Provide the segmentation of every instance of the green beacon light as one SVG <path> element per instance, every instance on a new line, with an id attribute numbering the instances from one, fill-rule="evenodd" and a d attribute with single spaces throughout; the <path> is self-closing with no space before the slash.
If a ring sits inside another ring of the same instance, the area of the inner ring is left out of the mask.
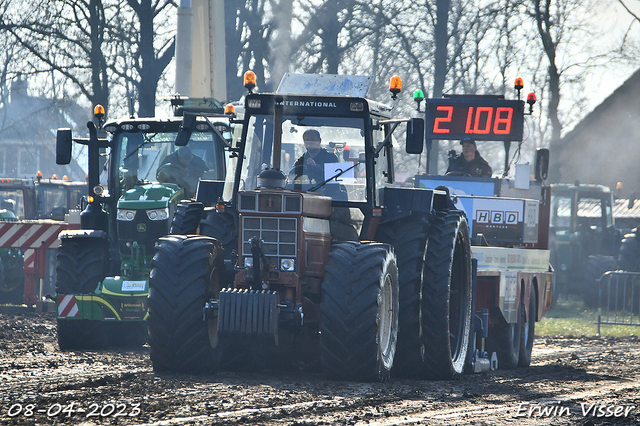
<path id="1" fill-rule="evenodd" d="M 424 99 L 424 94 L 422 90 L 420 89 L 418 89 L 414 91 L 414 95 L 413 96 L 414 100 L 417 104 L 417 111 L 420 112 L 420 105 L 421 103 Z"/>

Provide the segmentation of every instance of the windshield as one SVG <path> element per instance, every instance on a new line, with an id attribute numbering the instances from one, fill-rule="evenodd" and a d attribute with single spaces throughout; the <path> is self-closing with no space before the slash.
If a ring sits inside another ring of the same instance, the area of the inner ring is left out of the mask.
<path id="1" fill-rule="evenodd" d="M 116 147 L 117 164 L 116 168 L 119 179 L 119 192 L 122 193 L 136 185 L 162 182 L 179 184 L 185 191 L 187 196 L 193 196 L 197 187 L 197 182 L 201 179 L 224 180 L 223 146 L 216 134 L 210 131 L 202 132 L 197 131 L 192 133 L 191 137 L 186 147 L 176 147 L 174 143 L 178 132 L 159 132 L 155 133 L 125 132 L 117 134 Z"/>
<path id="2" fill-rule="evenodd" d="M 287 188 L 303 190 L 314 189 L 337 200 L 346 201 L 366 201 L 364 151 L 365 139 L 364 120 L 359 118 L 284 116 L 282 126 L 282 148 L 280 154 L 280 168 L 287 176 Z M 262 170 L 273 167 L 273 116 L 257 115 L 250 117 L 248 124 L 245 151 L 241 170 L 239 190 L 256 190 L 258 175 Z M 232 192 L 234 175 L 230 170 L 225 187 L 225 199 L 229 199 Z M 324 185 L 321 184 L 328 179 L 332 179 Z M 358 164 L 361 157 L 362 164 Z"/>
<path id="3" fill-rule="evenodd" d="M 583 228 L 603 227 L 613 226 L 612 219 L 611 207 L 607 201 L 596 197 L 583 196 L 578 199 L 576 218 L 577 221 L 575 225 L 578 229 Z M 551 225 L 559 229 L 569 229 L 571 225 L 571 213 L 572 199 L 568 196 L 561 196 L 553 195 L 551 203 L 552 207 L 551 212 Z M 603 212 L 605 221 L 603 223 Z"/>
<path id="4" fill-rule="evenodd" d="M 6 210 L 11 212 L 15 214 L 18 219 L 26 219 L 25 214 L 24 191 L 20 189 L 0 189 L 0 210 Z"/>

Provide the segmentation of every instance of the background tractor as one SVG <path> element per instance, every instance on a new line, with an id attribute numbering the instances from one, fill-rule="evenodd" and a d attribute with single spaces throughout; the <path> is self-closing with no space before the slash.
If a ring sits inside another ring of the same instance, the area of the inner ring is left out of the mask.
<path id="1" fill-rule="evenodd" d="M 43 179 L 39 171 L 36 179 L 26 178 L 0 178 L 0 222 L 14 223 L 18 226 L 23 226 L 22 222 L 49 219 L 57 221 L 65 221 L 70 210 L 80 209 L 82 197 L 87 194 L 87 182 L 68 181 L 65 177 L 61 179 Z M 4 246 L 0 250 L 1 268 L 4 273 L 0 273 L 0 304 L 21 304 L 25 301 L 25 294 L 24 249 Z M 55 279 L 55 250 L 46 250 L 46 270 L 42 284 L 41 297 L 52 292 Z M 9 229 L 4 231 L 11 233 Z"/>
<path id="2" fill-rule="evenodd" d="M 146 341 L 148 279 L 154 247 L 160 237 L 169 233 L 172 216 L 184 215 L 186 208 L 179 201 L 189 197 L 200 177 L 215 180 L 224 180 L 226 164 L 225 151 L 230 136 L 228 120 L 222 113 L 222 107 L 217 101 L 209 100 L 214 109 L 206 112 L 215 122 L 203 118 L 193 121 L 189 139 L 190 157 L 200 157 L 198 176 L 192 174 L 191 163 L 183 170 L 175 163 L 166 163 L 165 159 L 171 155 L 176 159 L 176 140 L 181 133 L 182 118 L 128 118 L 107 122 L 100 129 L 92 122 L 88 123 L 89 139 L 72 139 L 71 129 L 59 129 L 57 136 L 57 164 L 66 164 L 70 161 L 72 141 L 88 146 L 89 173 L 88 204 L 80 215 L 81 229 L 61 232 L 57 255 L 56 297 L 59 345 L 62 349 L 93 348 L 124 343 L 138 345 Z M 109 134 L 108 138 L 97 137 L 99 131 Z M 104 110 L 96 108 L 99 116 Z"/>
<path id="3" fill-rule="evenodd" d="M 575 184 L 553 184 L 551 188 L 550 244 L 551 252 L 551 261 L 556 271 L 556 293 L 581 294 L 586 305 L 590 307 L 596 307 L 598 302 L 599 280 L 603 273 L 618 268 L 617 258 L 623 236 L 621 231 L 615 225 L 612 208 L 613 204 L 612 193 L 608 187 L 599 185 Z M 629 249 L 625 247 L 622 249 L 623 257 Z"/>

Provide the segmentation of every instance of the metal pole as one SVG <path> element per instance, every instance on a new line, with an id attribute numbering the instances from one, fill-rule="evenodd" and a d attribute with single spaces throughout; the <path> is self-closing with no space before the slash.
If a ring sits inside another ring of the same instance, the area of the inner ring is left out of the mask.
<path id="1" fill-rule="evenodd" d="M 180 4 L 177 13 L 177 26 L 175 56 L 176 69 L 175 80 L 175 89 L 177 93 L 183 96 L 191 97 L 192 61 L 192 39 L 193 17 L 193 11 L 191 5 L 191 0 L 180 0 Z"/>

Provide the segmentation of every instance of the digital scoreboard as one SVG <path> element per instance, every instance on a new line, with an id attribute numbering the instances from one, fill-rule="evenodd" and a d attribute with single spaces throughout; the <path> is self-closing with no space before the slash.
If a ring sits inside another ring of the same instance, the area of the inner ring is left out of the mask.
<path id="1" fill-rule="evenodd" d="M 508 100 L 492 97 L 458 97 L 426 99 L 425 139 L 460 140 L 466 137 L 470 137 L 476 140 L 497 141 L 521 141 L 523 136 L 524 101 L 518 100 Z"/>

